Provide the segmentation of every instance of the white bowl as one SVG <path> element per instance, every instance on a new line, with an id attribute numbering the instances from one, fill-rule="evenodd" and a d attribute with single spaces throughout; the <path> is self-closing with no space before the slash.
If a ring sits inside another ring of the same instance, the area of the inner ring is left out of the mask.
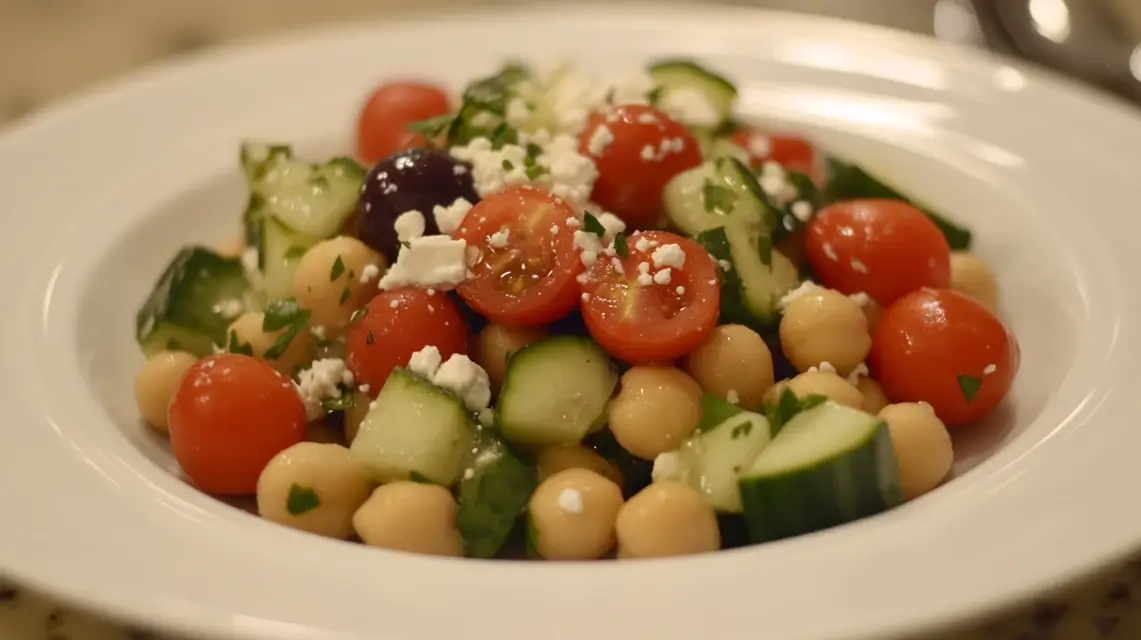
<path id="1" fill-rule="evenodd" d="M 0 177 L 5 215 L 0 243 L 0 353 L 0 570 L 75 603 L 162 628 L 230 638 L 518 639 L 883 638 L 969 617 L 1077 576 L 1141 546 L 1141 509 L 1134 508 L 1133 489 L 1141 484 L 1136 398 L 1141 391 L 1137 262 L 1141 195 L 1141 118 L 1124 106 L 1033 70 L 907 35 L 839 22 L 727 8 L 581 5 L 514 9 L 413 21 L 344 26 L 216 52 L 153 69 L 36 117 L 0 137 Z M 740 82 L 742 111 L 816 136 L 828 147 L 884 171 L 915 195 L 969 224 L 999 276 L 1005 314 L 1022 343 L 1024 363 L 1011 398 L 993 422 L 959 437 L 959 477 L 925 498 L 877 517 L 815 534 L 735 551 L 662 561 L 580 564 L 462 561 L 410 556 L 321 539 L 264 522 L 198 492 L 176 477 L 169 453 L 138 423 L 130 386 L 141 359 L 133 338 L 133 314 L 167 259 L 185 242 L 215 243 L 236 232 L 244 196 L 235 151 L 242 138 L 286 139 L 315 154 L 346 151 L 357 104 L 375 82 L 391 76 L 433 76 L 456 85 L 516 54 L 546 59 L 569 53 L 588 68 L 613 71 L 666 55 L 697 55 Z"/>

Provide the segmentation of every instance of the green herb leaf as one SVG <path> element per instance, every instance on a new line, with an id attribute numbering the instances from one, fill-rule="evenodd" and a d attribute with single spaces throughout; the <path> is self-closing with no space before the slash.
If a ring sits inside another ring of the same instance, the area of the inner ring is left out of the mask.
<path id="1" fill-rule="evenodd" d="M 764 414 L 769 421 L 774 435 L 795 416 L 800 413 L 816 407 L 827 400 L 825 396 L 814 394 L 799 399 L 794 392 L 786 388 L 782 393 L 777 404 L 766 407 Z"/>
<path id="2" fill-rule="evenodd" d="M 432 481 L 422 474 L 414 470 L 409 472 L 409 480 L 412 482 L 427 484 L 432 484 Z"/>
<path id="3" fill-rule="evenodd" d="M 340 395 L 333 398 L 323 398 L 320 403 L 326 410 L 333 411 L 342 411 L 350 409 L 355 406 L 355 402 L 350 390 L 342 386 Z"/>
<path id="4" fill-rule="evenodd" d="M 504 122 L 499 124 L 491 134 L 490 138 L 492 143 L 492 148 L 498 150 L 509 144 L 516 144 L 518 141 L 518 132 Z"/>
<path id="5" fill-rule="evenodd" d="M 345 271 L 345 265 L 340 254 L 339 253 L 331 268 L 330 277 L 330 282 L 337 280 Z"/>
<path id="6" fill-rule="evenodd" d="M 768 236 L 762 235 L 758 237 L 758 251 L 762 263 L 766 266 L 771 266 L 772 262 L 772 254 L 773 250 L 772 239 Z"/>
<path id="7" fill-rule="evenodd" d="M 362 307 L 353 312 L 353 313 L 350 317 L 349 326 L 354 326 L 366 317 L 368 313 L 368 306 Z"/>
<path id="8" fill-rule="evenodd" d="M 285 251 L 284 255 L 287 260 L 298 259 L 304 256 L 307 251 L 306 247 L 295 245 L 291 245 Z"/>
<path id="9" fill-rule="evenodd" d="M 454 116 L 450 115 L 442 115 L 427 119 L 413 122 L 406 125 L 406 129 L 419 134 L 428 140 L 435 138 L 448 129 L 452 122 Z"/>
<path id="10" fill-rule="evenodd" d="M 229 336 L 227 351 L 231 353 L 242 354 L 250 356 L 254 356 L 252 346 L 249 342 L 242 343 L 236 331 L 231 330 Z"/>
<path id="11" fill-rule="evenodd" d="M 546 168 L 537 164 L 533 164 L 526 167 L 525 172 L 528 180 L 535 180 L 543 175 L 547 172 Z"/>
<path id="12" fill-rule="evenodd" d="M 629 249 L 626 236 L 624 232 L 619 232 L 615 237 L 613 243 L 616 252 L 618 256 L 624 259 L 629 256 Z"/>
<path id="13" fill-rule="evenodd" d="M 410 250 L 411 245 L 410 241 L 399 241 L 399 245 L 403 248 L 409 248 Z"/>
<path id="14" fill-rule="evenodd" d="M 605 236 L 605 228 L 597 218 L 591 213 L 587 212 L 584 216 L 583 226 L 583 230 L 589 233 L 593 233 L 601 238 Z"/>
<path id="15" fill-rule="evenodd" d="M 289 298 L 270 303 L 265 309 L 262 330 L 267 333 L 272 332 L 307 321 L 310 312 L 301 308 L 295 299 Z"/>
<path id="16" fill-rule="evenodd" d="M 957 378 L 961 391 L 966 402 L 969 404 L 977 394 L 981 386 L 982 382 L 981 378 L 965 375 L 959 375 Z"/>
<path id="17" fill-rule="evenodd" d="M 731 439 L 737 439 L 741 437 L 749 435 L 752 429 L 753 425 L 752 421 L 747 420 L 732 428 L 730 432 Z"/>
<path id="18" fill-rule="evenodd" d="M 339 304 L 344 305 L 349 299 L 351 295 L 351 289 L 346 285 L 340 297 Z"/>
<path id="19" fill-rule="evenodd" d="M 310 176 L 309 181 L 310 185 L 319 190 L 327 190 L 331 188 L 328 178 L 323 175 L 318 174 Z"/>
<path id="20" fill-rule="evenodd" d="M 286 503 L 288 513 L 295 516 L 304 514 L 315 509 L 321 505 L 321 500 L 313 489 L 296 484 L 292 484 L 290 488 Z"/>
<path id="21" fill-rule="evenodd" d="M 730 403 L 723 398 L 710 394 L 703 394 L 701 406 L 701 419 L 696 428 L 696 432 L 703 432 L 718 426 L 744 410 L 737 405 Z"/>
<path id="22" fill-rule="evenodd" d="M 716 211 L 726 215 L 732 210 L 737 198 L 736 194 L 729 188 L 721 185 L 716 184 L 711 181 L 706 181 L 703 186 L 702 197 L 704 207 L 707 212 L 712 212 Z"/>
<path id="23" fill-rule="evenodd" d="M 509 171 L 513 171 L 514 167 L 513 163 L 508 159 L 504 158 L 502 162 L 502 166 L 504 170 Z"/>

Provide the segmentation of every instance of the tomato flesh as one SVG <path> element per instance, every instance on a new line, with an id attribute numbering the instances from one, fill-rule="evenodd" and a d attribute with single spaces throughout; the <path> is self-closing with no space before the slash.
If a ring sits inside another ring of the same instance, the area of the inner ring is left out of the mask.
<path id="1" fill-rule="evenodd" d="M 382 84 L 375 89 L 362 108 L 357 121 L 356 152 L 362 163 L 370 165 L 399 150 L 423 146 L 425 142 L 421 136 L 406 129 L 410 123 L 446 114 L 450 112 L 450 102 L 445 90 L 431 83 L 409 81 Z"/>
<path id="2" fill-rule="evenodd" d="M 467 353 L 467 328 L 455 303 L 443 292 L 408 287 L 381 292 L 355 315 L 346 335 L 347 365 L 358 384 L 368 385 L 370 394 L 375 396 L 396 367 L 406 367 L 412 355 L 427 346 L 436 346 L 445 360 L 455 353 Z"/>
<path id="3" fill-rule="evenodd" d="M 973 299 L 952 290 L 925 288 L 906 295 L 884 310 L 876 326 L 869 362 L 870 371 L 892 402 L 927 402 L 949 428 L 978 420 L 994 409 L 1009 392 L 1020 365 L 1020 349 L 1015 337 L 996 315 Z"/>
<path id="4" fill-rule="evenodd" d="M 702 343 L 716 325 L 720 304 L 716 265 L 704 249 L 694 241 L 668 232 L 652 231 L 632 235 L 626 239 L 628 256 L 624 258 L 603 255 L 588 271 L 583 290 L 582 315 L 592 337 L 611 355 L 630 364 L 667 363 L 687 354 Z M 684 265 L 680 268 L 654 266 L 654 250 L 675 243 L 685 253 Z M 646 281 L 664 269 L 669 271 L 669 284 Z"/>
<path id="5" fill-rule="evenodd" d="M 168 414 L 171 446 L 174 456 L 192 483 L 207 493 L 231 496 L 254 494 L 261 471 L 276 454 L 303 440 L 307 421 L 305 408 L 291 380 L 266 363 L 246 355 L 226 353 L 203 358 L 185 374 L 172 399 Z"/>
<path id="6" fill-rule="evenodd" d="M 546 324 L 569 314 L 578 302 L 579 288 L 576 278 L 583 268 L 575 249 L 574 232 L 578 223 L 575 210 L 568 204 L 548 193 L 533 188 L 521 187 L 497 193 L 482 200 L 469 212 L 453 236 L 466 241 L 468 248 L 468 267 L 472 275 L 457 288 L 467 305 L 495 323 L 516 326 L 536 326 Z"/>

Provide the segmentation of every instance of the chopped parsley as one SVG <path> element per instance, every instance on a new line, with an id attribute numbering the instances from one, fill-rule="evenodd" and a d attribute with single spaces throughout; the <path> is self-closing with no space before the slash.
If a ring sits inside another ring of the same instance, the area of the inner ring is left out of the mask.
<path id="1" fill-rule="evenodd" d="M 413 482 L 427 484 L 432 484 L 432 481 L 422 474 L 414 470 L 409 472 L 409 480 Z"/>
<path id="2" fill-rule="evenodd" d="M 344 305 L 349 299 L 351 295 L 351 291 L 347 284 L 344 288 L 340 297 L 339 304 Z"/>
<path id="3" fill-rule="evenodd" d="M 355 406 L 354 398 L 348 389 L 342 386 L 340 395 L 335 397 L 327 398 L 322 398 L 321 403 L 322 407 L 330 411 L 342 411 L 350 409 Z"/>
<path id="4" fill-rule="evenodd" d="M 293 483 L 290 488 L 286 503 L 287 510 L 291 515 L 298 516 L 313 510 L 321 505 L 321 500 L 313 489 Z"/>
<path id="5" fill-rule="evenodd" d="M 362 307 L 353 312 L 349 320 L 349 326 L 354 326 L 366 317 L 368 313 L 368 306 Z"/>
<path id="6" fill-rule="evenodd" d="M 330 282 L 337 280 L 345 271 L 345 266 L 343 261 L 341 255 L 338 255 L 331 268 L 330 276 L 329 278 Z"/>
<path id="7" fill-rule="evenodd" d="M 716 184 L 711 181 L 706 181 L 703 186 L 702 197 L 704 207 L 707 212 L 711 212 L 718 211 L 722 213 L 727 213 L 731 211 L 736 201 L 737 196 L 731 189 L 725 186 Z"/>
<path id="8" fill-rule="evenodd" d="M 448 115 L 444 115 L 413 122 L 406 125 L 406 129 L 412 132 L 419 134 L 428 140 L 434 139 L 446 131 L 452 122 L 454 116 Z"/>
<path id="9" fill-rule="evenodd" d="M 514 166 L 512 162 L 508 159 L 504 158 L 502 162 L 502 166 L 504 170 L 509 171 L 513 170 Z"/>
<path id="10" fill-rule="evenodd" d="M 286 250 L 284 254 L 286 259 L 298 259 L 304 256 L 307 251 L 307 248 L 299 245 L 291 245 Z"/>
<path id="11" fill-rule="evenodd" d="M 613 245 L 618 256 L 624 259 L 629 256 L 629 250 L 626 236 L 624 232 L 620 232 L 614 237 Z"/>
<path id="12" fill-rule="evenodd" d="M 231 353 L 254 356 L 252 346 L 249 342 L 241 342 L 237 333 L 235 330 L 230 330 L 228 345 L 226 350 Z"/>
<path id="13" fill-rule="evenodd" d="M 958 375 L 957 380 L 965 401 L 969 404 L 977 394 L 983 381 L 977 377 L 966 375 Z"/>
<path id="14" fill-rule="evenodd" d="M 306 325 L 311 314 L 309 310 L 302 309 L 294 299 L 286 299 L 271 303 L 266 308 L 262 328 L 263 332 L 272 333 L 279 331 L 284 331 L 267 350 L 263 356 L 267 359 L 277 359 L 286 351 L 294 338 Z"/>
<path id="15" fill-rule="evenodd" d="M 796 415 L 819 405 L 827 400 L 826 396 L 816 394 L 810 395 L 802 399 L 789 389 L 785 388 L 782 393 L 777 404 L 767 407 L 764 411 L 764 415 L 769 421 L 774 435 Z"/>
<path id="16" fill-rule="evenodd" d="M 749 435 L 753 427 L 753 423 L 749 419 L 732 428 L 730 432 L 731 439 L 737 439 L 741 437 Z"/>
<path id="17" fill-rule="evenodd" d="M 598 219 L 591 213 L 588 212 L 584 214 L 583 229 L 585 232 L 592 233 L 601 238 L 604 237 L 606 232 L 604 227 Z"/>

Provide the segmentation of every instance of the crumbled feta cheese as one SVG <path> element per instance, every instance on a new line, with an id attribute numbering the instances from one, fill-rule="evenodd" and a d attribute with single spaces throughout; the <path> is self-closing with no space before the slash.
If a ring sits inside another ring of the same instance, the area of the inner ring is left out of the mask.
<path id="1" fill-rule="evenodd" d="M 867 306 L 871 302 L 871 298 L 867 293 L 863 292 L 857 292 L 848 296 L 849 299 L 858 306 L 862 307 Z"/>
<path id="2" fill-rule="evenodd" d="M 508 101 L 505 112 L 505 120 L 509 126 L 517 129 L 526 128 L 529 122 L 532 112 L 524 101 L 517 97 L 513 97 Z"/>
<path id="3" fill-rule="evenodd" d="M 721 269 L 726 272 L 732 271 L 732 263 L 727 260 L 717 260 L 718 265 Z"/>
<path id="4" fill-rule="evenodd" d="M 501 229 L 490 236 L 488 240 L 489 245 L 494 248 L 504 248 L 507 246 L 509 239 L 509 231 L 506 229 Z"/>
<path id="5" fill-rule="evenodd" d="M 320 341 L 326 340 L 326 330 L 324 326 L 320 325 L 315 325 L 310 328 L 310 332 L 313 337 Z"/>
<path id="6" fill-rule="evenodd" d="M 433 215 L 441 233 L 450 235 L 458 228 L 467 214 L 473 207 L 472 203 L 461 197 L 456 199 L 452 204 L 446 207 L 438 205 L 433 208 Z"/>
<path id="7" fill-rule="evenodd" d="M 437 347 L 428 345 L 411 355 L 407 369 L 429 380 L 433 379 L 442 362 L 442 357 Z"/>
<path id="8" fill-rule="evenodd" d="M 671 283 L 672 277 L 670 270 L 666 268 L 655 273 L 653 277 L 653 283 L 661 285 L 667 285 Z"/>
<path id="9" fill-rule="evenodd" d="M 774 199 L 782 205 L 792 201 L 798 196 L 797 188 L 788 179 L 786 171 L 780 164 L 772 161 L 767 161 L 762 164 L 762 169 L 758 182 L 765 194 Z"/>
<path id="10" fill-rule="evenodd" d="M 983 370 L 983 375 L 988 375 L 992 374 L 996 372 L 997 368 L 995 364 L 988 364 Z"/>
<path id="11" fill-rule="evenodd" d="M 580 259 L 585 267 L 589 268 L 594 265 L 603 248 L 601 239 L 594 233 L 581 230 L 576 230 L 573 235 L 574 246 L 580 250 Z"/>
<path id="12" fill-rule="evenodd" d="M 559 232 L 559 228 L 557 224 L 553 224 L 550 228 L 550 232 L 553 236 Z"/>
<path id="13" fill-rule="evenodd" d="M 367 264 L 362 270 L 359 282 L 365 284 L 378 277 L 380 273 L 379 266 L 375 264 Z"/>
<path id="14" fill-rule="evenodd" d="M 646 273 L 638 274 L 637 280 L 638 284 L 642 286 L 651 286 L 654 282 L 653 278 L 650 274 Z"/>
<path id="15" fill-rule="evenodd" d="M 474 477 L 475 471 L 471 468 L 466 468 L 463 473 L 463 478 L 466 480 L 470 480 Z"/>
<path id="16" fill-rule="evenodd" d="M 643 146 L 639 156 L 646 162 L 662 162 L 670 153 L 679 153 L 685 150 L 686 141 L 680 137 L 675 138 L 665 138 L 661 140 L 657 149 L 650 145 Z"/>
<path id="17" fill-rule="evenodd" d="M 678 244 L 673 243 L 662 245 L 655 249 L 652 255 L 653 264 L 657 267 L 671 267 L 679 269 L 684 268 L 685 262 L 685 252 Z"/>
<path id="18" fill-rule="evenodd" d="M 581 226 L 581 222 L 578 218 L 574 217 L 568 217 L 565 222 L 568 227 L 572 228 L 576 228 Z"/>
<path id="19" fill-rule="evenodd" d="M 493 410 L 489 408 L 485 408 L 478 412 L 477 418 L 480 425 L 484 427 L 489 427 L 493 426 L 495 419 L 495 414 Z"/>
<path id="20" fill-rule="evenodd" d="M 670 451 L 658 455 L 654 460 L 651 472 L 651 477 L 653 482 L 659 482 L 667 480 L 675 480 L 679 479 L 681 469 L 680 462 L 680 454 L 676 451 Z"/>
<path id="21" fill-rule="evenodd" d="M 244 307 L 241 301 L 236 299 L 229 299 L 218 303 L 213 310 L 224 318 L 229 319 L 235 318 L 242 313 Z"/>
<path id="22" fill-rule="evenodd" d="M 596 217 L 599 222 L 605 230 L 604 239 L 608 241 L 613 239 L 617 234 L 625 231 L 626 225 L 619 217 L 607 212 L 599 212 Z"/>
<path id="23" fill-rule="evenodd" d="M 860 362 L 848 376 L 848 382 L 854 386 L 858 384 L 861 376 L 868 377 L 869 371 L 865 363 Z"/>
<path id="24" fill-rule="evenodd" d="M 581 294 L 581 300 L 584 302 L 588 302 L 591 298 L 590 294 L 585 292 Z"/>
<path id="25" fill-rule="evenodd" d="M 620 259 L 616 257 L 611 258 L 611 264 L 616 273 L 621 275 L 625 273 L 623 265 Z"/>
<path id="26" fill-rule="evenodd" d="M 656 83 L 650 75 L 644 71 L 640 71 L 614 84 L 611 90 L 612 103 L 616 105 L 633 104 L 649 104 L 650 95 L 656 87 Z"/>
<path id="27" fill-rule="evenodd" d="M 399 308 L 400 304 L 400 300 L 398 299 L 394 299 L 390 301 L 389 306 L 391 309 L 395 309 Z"/>
<path id="28" fill-rule="evenodd" d="M 660 108 L 666 113 L 679 121 L 689 125 L 707 127 L 712 127 L 718 125 L 721 119 L 717 108 L 706 95 L 695 89 L 687 87 L 681 87 L 664 93 L 661 97 Z"/>
<path id="29" fill-rule="evenodd" d="M 867 267 L 865 263 L 857 259 L 852 259 L 850 263 L 851 268 L 855 271 L 861 273 L 865 274 L 869 272 Z"/>
<path id="30" fill-rule="evenodd" d="M 425 229 L 425 220 L 423 214 L 417 210 L 409 210 L 399 215 L 394 222 L 394 228 L 397 233 L 398 240 L 401 242 L 409 242 L 415 239 L 423 236 Z"/>
<path id="31" fill-rule="evenodd" d="M 659 118 L 655 114 L 651 112 L 643 112 L 636 118 L 636 122 L 640 124 L 660 124 L 661 122 Z"/>
<path id="32" fill-rule="evenodd" d="M 646 145 L 641 149 L 640 156 L 644 161 L 649 162 L 653 161 L 656 156 L 654 147 L 651 145 Z"/>
<path id="33" fill-rule="evenodd" d="M 592 134 L 588 142 L 587 148 L 590 155 L 597 157 L 602 155 L 607 147 L 614 141 L 614 134 L 607 126 L 603 125 L 596 128 Z"/>
<path id="34" fill-rule="evenodd" d="M 747 139 L 747 152 L 754 158 L 768 158 L 772 152 L 772 141 L 767 135 L 760 133 L 754 133 Z"/>
<path id="35" fill-rule="evenodd" d="M 838 256 L 830 243 L 824 242 L 822 244 L 822 248 L 826 256 L 831 260 L 836 261 L 838 260 Z"/>
<path id="36" fill-rule="evenodd" d="M 382 192 L 385 195 L 390 195 L 398 191 L 398 187 L 396 183 L 390 183 L 385 186 Z"/>
<path id="37" fill-rule="evenodd" d="M 734 405 L 739 404 L 740 400 L 739 393 L 734 389 L 729 389 L 726 394 L 726 401 Z"/>
<path id="38" fill-rule="evenodd" d="M 811 204 L 808 201 L 800 200 L 793 203 L 790 208 L 794 216 L 801 222 L 808 222 L 812 216 L 813 212 Z"/>
<path id="39" fill-rule="evenodd" d="M 361 384 L 358 388 L 359 391 L 364 394 L 368 394 L 371 390 L 371 386 L 368 384 Z"/>
<path id="40" fill-rule="evenodd" d="M 439 366 L 432 380 L 434 384 L 452 392 L 461 398 L 469 411 L 477 413 L 487 408 L 490 402 L 491 396 L 489 377 L 485 370 L 465 355 L 455 354 Z"/>
<path id="41" fill-rule="evenodd" d="M 241 254 L 241 263 L 244 270 L 248 273 L 254 273 L 258 272 L 259 266 L 259 253 L 256 247 L 246 247 Z"/>
<path id="42" fill-rule="evenodd" d="M 650 264 L 647 262 L 641 262 L 637 265 L 637 269 L 640 275 L 645 275 L 649 274 L 650 268 Z"/>
<path id="43" fill-rule="evenodd" d="M 421 237 L 413 240 L 400 251 L 397 260 L 379 282 L 379 289 L 386 290 L 407 286 L 449 289 L 464 281 L 466 274 L 465 254 L 466 244 L 463 239 L 454 239 L 444 235 Z"/>
<path id="44" fill-rule="evenodd" d="M 676 291 L 677 295 L 684 295 L 686 290 L 687 289 L 683 286 L 678 286 L 675 291 Z"/>
<path id="45" fill-rule="evenodd" d="M 811 280 L 805 280 L 796 288 L 785 294 L 778 302 L 778 306 L 782 311 L 799 298 L 827 290 Z"/>
<path id="46" fill-rule="evenodd" d="M 635 249 L 640 252 L 645 253 L 650 251 L 653 246 L 653 242 L 644 236 L 639 236 L 635 243 Z"/>
<path id="47" fill-rule="evenodd" d="M 816 366 L 811 366 L 805 371 L 807 372 L 837 373 L 837 371 L 831 363 L 827 361 L 822 361 Z"/>
<path id="48" fill-rule="evenodd" d="M 468 173 L 468 169 L 466 165 L 460 164 L 456 164 L 453 168 L 453 174 L 456 176 L 462 176 Z"/>
<path id="49" fill-rule="evenodd" d="M 481 197 L 501 191 L 506 188 L 530 183 L 546 188 L 554 195 L 576 205 L 584 204 L 588 200 L 598 173 L 593 161 L 579 153 L 577 137 L 561 134 L 553 137 L 534 135 L 530 141 L 520 140 L 520 144 L 507 144 L 497 151 L 487 137 L 474 138 L 467 145 L 451 147 L 450 152 L 453 157 L 471 163 L 474 186 Z M 524 145 L 529 142 L 540 147 L 539 156 L 530 159 L 533 165 L 545 169 L 533 177 L 528 175 L 528 152 Z"/>
<path id="50" fill-rule="evenodd" d="M 582 514 L 584 506 L 582 493 L 576 489 L 570 488 L 564 488 L 557 497 L 557 505 L 562 511 L 573 514 Z"/>
<path id="51" fill-rule="evenodd" d="M 325 399 L 339 398 L 342 393 L 341 386 L 352 387 L 354 383 L 353 375 L 341 358 L 327 358 L 314 361 L 308 368 L 298 373 L 296 387 L 305 407 L 308 419 L 312 421 L 321 417 L 324 412 L 321 402 Z"/>

